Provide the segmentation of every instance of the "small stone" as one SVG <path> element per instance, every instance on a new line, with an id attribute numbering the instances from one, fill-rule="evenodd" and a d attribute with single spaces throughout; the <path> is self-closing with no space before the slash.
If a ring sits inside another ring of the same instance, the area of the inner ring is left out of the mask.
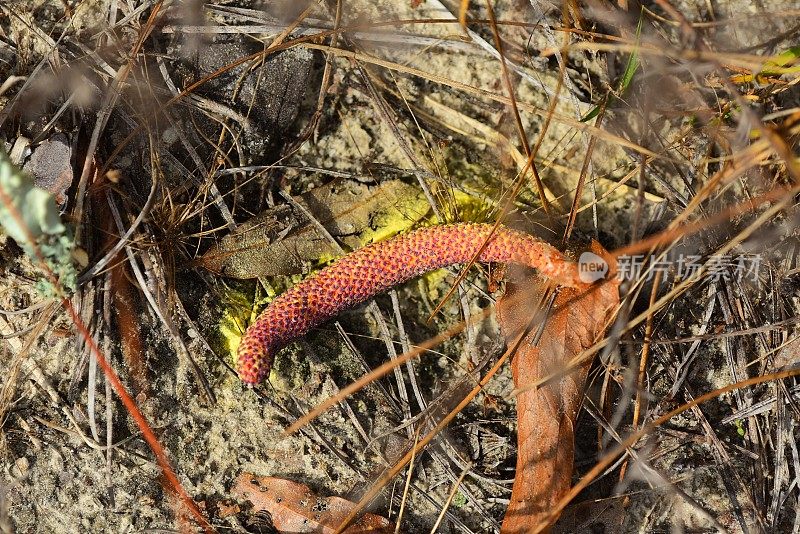
<path id="1" fill-rule="evenodd" d="M 33 178 L 36 186 L 46 190 L 53 194 L 58 205 L 63 205 L 66 201 L 66 190 L 71 186 L 74 176 L 71 161 L 71 148 L 67 136 L 62 133 L 57 133 L 35 147 L 29 160 L 25 163 L 23 170 L 29 173 Z"/>

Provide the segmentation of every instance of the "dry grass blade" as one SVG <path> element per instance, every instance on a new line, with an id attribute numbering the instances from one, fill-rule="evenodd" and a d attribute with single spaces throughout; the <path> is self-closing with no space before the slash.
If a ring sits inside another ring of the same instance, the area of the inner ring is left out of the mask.
<path id="1" fill-rule="evenodd" d="M 542 182 L 537 170 L 534 160 L 535 156 L 531 149 L 525 129 L 521 118 L 513 84 L 509 72 L 505 55 L 503 49 L 503 45 L 491 0 L 486 0 L 487 11 L 489 15 L 490 25 L 495 41 L 495 46 L 499 54 L 503 80 L 507 91 L 520 143 L 524 149 L 526 155 L 530 162 L 529 166 L 533 174 L 534 181 L 539 199 L 546 214 L 550 214 L 549 202 Z"/>

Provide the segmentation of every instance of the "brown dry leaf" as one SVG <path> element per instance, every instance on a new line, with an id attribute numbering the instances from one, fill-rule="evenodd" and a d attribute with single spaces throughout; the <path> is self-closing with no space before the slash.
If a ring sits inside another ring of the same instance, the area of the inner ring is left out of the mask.
<path id="1" fill-rule="evenodd" d="M 582 398 L 590 361 L 567 375 L 544 386 L 521 393 L 517 398 L 518 422 L 518 454 L 515 480 L 510 501 L 501 530 L 502 534 L 513 534 L 527 532 L 550 512 L 571 487 L 574 450 L 574 423 Z M 569 361 L 602 337 L 611 315 L 619 303 L 619 282 L 616 277 L 616 265 L 599 245 L 593 242 L 592 251 L 610 263 L 609 275 L 606 280 L 592 286 L 584 292 L 563 288 L 556 297 L 553 312 L 547 320 L 539 342 L 534 347 L 535 327 L 524 339 L 516 352 L 512 367 L 516 387 L 520 389 L 533 384 L 541 378 L 564 369 Z M 498 302 L 498 321 L 507 339 L 518 336 L 531 322 L 531 306 L 535 306 L 542 292 L 541 285 L 532 279 L 508 288 L 505 295 Z"/>
<path id="2" fill-rule="evenodd" d="M 230 494 L 235 498 L 250 501 L 253 505 L 253 514 L 264 511 L 269 513 L 274 527 L 281 533 L 304 533 L 333 534 L 356 504 L 336 496 L 328 497 L 318 497 L 305 485 L 289 480 L 272 477 L 258 477 L 248 473 L 243 473 L 237 478 Z M 377 515 L 367 513 L 345 530 L 345 534 L 376 533 L 390 533 L 394 531 L 394 526 L 389 520 Z"/>
<path id="3" fill-rule="evenodd" d="M 212 247 L 198 262 L 199 266 L 227 277 L 244 279 L 271 276 L 297 274 L 307 271 L 309 265 L 317 264 L 320 258 L 333 258 L 340 255 L 340 251 L 303 211 L 310 213 L 328 232 L 346 247 L 357 249 L 380 237 L 379 232 L 388 231 L 398 233 L 408 228 L 427 213 L 428 206 L 420 190 L 399 180 L 386 180 L 376 184 L 367 184 L 352 180 L 336 180 L 291 199 L 303 209 L 283 203 L 245 222 L 234 232 L 224 237 L 217 246 Z"/>

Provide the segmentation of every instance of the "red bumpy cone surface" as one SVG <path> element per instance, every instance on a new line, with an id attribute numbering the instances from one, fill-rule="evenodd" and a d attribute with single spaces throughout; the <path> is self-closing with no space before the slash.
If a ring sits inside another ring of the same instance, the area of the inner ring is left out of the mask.
<path id="1" fill-rule="evenodd" d="M 331 265 L 293 287 L 274 300 L 247 330 L 238 348 L 237 372 L 243 382 L 256 385 L 268 376 L 275 353 L 292 341 L 346 309 L 362 303 L 394 286 L 426 272 L 453 264 L 469 262 L 492 231 L 492 224 L 453 224 L 425 228 L 384 241 L 369 245 L 341 258 Z M 478 257 L 479 262 L 515 263 L 535 268 L 542 274 L 561 284 L 573 287 L 586 286 L 579 279 L 577 266 L 555 248 L 530 235 L 499 226 Z"/>

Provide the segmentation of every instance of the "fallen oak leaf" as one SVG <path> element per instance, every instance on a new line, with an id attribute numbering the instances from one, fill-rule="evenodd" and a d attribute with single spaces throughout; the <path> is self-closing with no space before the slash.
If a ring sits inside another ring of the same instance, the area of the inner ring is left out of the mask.
<path id="1" fill-rule="evenodd" d="M 563 288 L 555 298 L 553 314 L 546 320 L 539 342 L 534 344 L 537 333 L 535 329 L 526 334 L 515 355 L 512 368 L 516 388 L 524 391 L 517 396 L 518 426 L 518 452 L 516 474 L 511 497 L 501 530 L 502 534 L 516 534 L 528 531 L 550 512 L 571 487 L 574 451 L 574 424 L 581 401 L 590 362 L 557 380 L 536 389 L 525 389 L 542 378 L 564 369 L 572 358 L 591 346 L 603 336 L 611 317 L 619 302 L 619 281 L 616 276 L 616 264 L 598 243 L 592 243 L 592 251 L 610 264 L 607 279 L 586 289 Z M 507 339 L 515 338 L 528 327 L 532 316 L 530 307 L 538 301 L 544 286 L 526 280 L 525 284 L 508 284 L 506 292 L 498 302 L 498 321 Z M 532 294 L 520 295 L 523 290 Z"/>
<path id="2" fill-rule="evenodd" d="M 230 494 L 235 498 L 253 503 L 253 514 L 266 512 L 270 515 L 274 528 L 281 533 L 300 533 L 333 534 L 356 504 L 338 496 L 318 497 L 305 485 L 289 480 L 273 477 L 258 477 L 249 473 L 244 473 L 237 477 Z M 367 532 L 381 534 L 394 532 L 394 524 L 387 519 L 374 514 L 366 513 L 344 531 L 347 534 L 359 534 Z"/>

